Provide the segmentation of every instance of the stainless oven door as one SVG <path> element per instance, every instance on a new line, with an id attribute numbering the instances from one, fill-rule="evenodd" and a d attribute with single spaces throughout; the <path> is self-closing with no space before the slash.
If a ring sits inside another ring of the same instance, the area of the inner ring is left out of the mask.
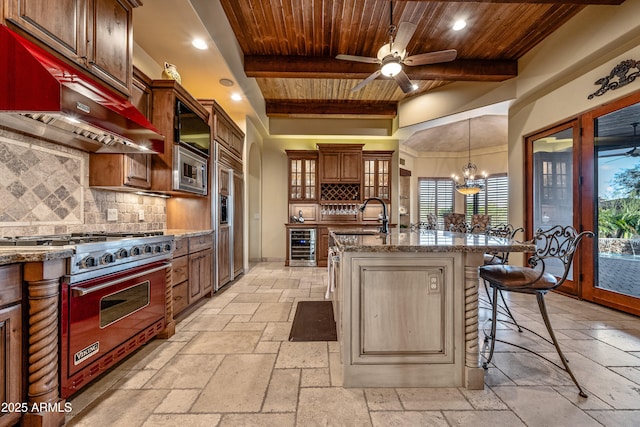
<path id="1" fill-rule="evenodd" d="M 72 375 L 95 361 L 159 320 L 164 320 L 165 314 L 166 271 L 168 264 L 164 261 L 78 283 L 70 286 L 65 293 L 68 304 L 67 319 L 66 359 L 61 363 L 66 363 L 68 375 Z"/>

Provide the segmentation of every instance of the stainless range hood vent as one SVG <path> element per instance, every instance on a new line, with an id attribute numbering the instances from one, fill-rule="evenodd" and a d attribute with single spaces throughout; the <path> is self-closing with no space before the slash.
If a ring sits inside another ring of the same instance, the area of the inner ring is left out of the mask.
<path id="1" fill-rule="evenodd" d="M 118 135 L 101 130 L 91 126 L 85 125 L 71 118 L 61 114 L 31 113 L 20 113 L 19 115 L 25 118 L 54 127 L 63 132 L 69 132 L 79 137 L 102 144 L 105 148 L 93 147 L 94 149 L 87 151 L 106 152 L 114 152 L 106 148 L 115 146 L 119 152 L 135 152 L 148 151 L 148 148 L 138 145 L 131 140 L 122 137 Z"/>
<path id="2" fill-rule="evenodd" d="M 87 74 L 63 61 L 17 34 L 4 25 L 0 25 L 0 115 L 0 127 L 47 139 L 53 142 L 73 147 L 84 151 L 106 153 L 164 153 L 164 138 L 146 118 L 128 100 L 117 94 Z"/>

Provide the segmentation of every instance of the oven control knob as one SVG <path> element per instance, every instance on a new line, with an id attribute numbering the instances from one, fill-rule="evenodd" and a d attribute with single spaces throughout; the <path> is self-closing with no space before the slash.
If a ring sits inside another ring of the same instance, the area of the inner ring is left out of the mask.
<path id="1" fill-rule="evenodd" d="M 162 248 L 163 252 L 170 252 L 172 249 L 172 245 L 169 243 L 165 243 Z"/>
<path id="2" fill-rule="evenodd" d="M 109 264 L 115 262 L 115 258 L 114 254 L 110 253 L 104 253 L 100 258 L 100 264 L 105 265 L 105 264 Z"/>
<path id="3" fill-rule="evenodd" d="M 152 247 L 149 245 L 148 244 L 144 245 L 143 253 L 144 252 L 146 254 L 151 254 L 152 252 Z"/>
<path id="4" fill-rule="evenodd" d="M 84 257 L 79 263 L 80 268 L 89 268 L 94 267 L 97 265 L 96 258 L 92 256 L 88 256 Z"/>
<path id="5" fill-rule="evenodd" d="M 142 252 L 142 251 L 141 247 L 137 246 L 134 246 L 131 250 L 130 254 L 132 255 L 130 256 L 136 256 L 141 254 Z"/>
<path id="6" fill-rule="evenodd" d="M 122 259 L 128 257 L 129 255 L 126 249 L 123 248 L 116 250 L 115 255 L 116 259 Z"/>
<path id="7" fill-rule="evenodd" d="M 153 248 L 153 253 L 156 254 L 162 252 L 162 247 L 159 245 L 155 245 Z"/>

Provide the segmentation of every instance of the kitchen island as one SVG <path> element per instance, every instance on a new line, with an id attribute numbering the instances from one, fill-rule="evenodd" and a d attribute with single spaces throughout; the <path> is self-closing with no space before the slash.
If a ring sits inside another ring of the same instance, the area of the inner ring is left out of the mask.
<path id="1" fill-rule="evenodd" d="M 484 371 L 481 367 L 478 336 L 478 266 L 482 265 L 484 252 L 525 252 L 535 250 L 535 245 L 479 234 L 465 234 L 434 230 L 419 230 L 415 231 L 393 230 L 387 235 L 359 229 L 349 230 L 331 230 L 330 285 L 340 348 L 345 387 L 464 387 L 468 389 L 482 389 L 484 385 Z"/>

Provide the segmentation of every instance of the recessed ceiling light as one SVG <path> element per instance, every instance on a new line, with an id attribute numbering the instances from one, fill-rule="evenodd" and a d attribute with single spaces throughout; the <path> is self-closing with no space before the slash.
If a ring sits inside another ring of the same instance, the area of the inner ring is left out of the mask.
<path id="1" fill-rule="evenodd" d="M 412 84 L 412 90 L 417 90 L 419 86 L 416 84 Z"/>
<path id="2" fill-rule="evenodd" d="M 233 86 L 234 84 L 235 83 L 231 80 L 226 78 L 223 78 L 219 80 L 219 83 L 224 86 L 229 87 Z"/>
<path id="3" fill-rule="evenodd" d="M 457 31 L 461 30 L 466 27 L 467 24 L 465 20 L 457 20 L 454 24 L 452 28 L 453 30 Z"/>
<path id="4" fill-rule="evenodd" d="M 208 49 L 208 45 L 207 44 L 204 40 L 198 38 L 194 38 L 196 39 L 193 39 L 192 44 L 194 47 L 200 50 L 204 50 Z"/>
<path id="5" fill-rule="evenodd" d="M 242 100 L 242 96 L 241 95 L 237 93 L 233 93 L 231 96 L 231 99 L 234 101 L 240 101 Z"/>

